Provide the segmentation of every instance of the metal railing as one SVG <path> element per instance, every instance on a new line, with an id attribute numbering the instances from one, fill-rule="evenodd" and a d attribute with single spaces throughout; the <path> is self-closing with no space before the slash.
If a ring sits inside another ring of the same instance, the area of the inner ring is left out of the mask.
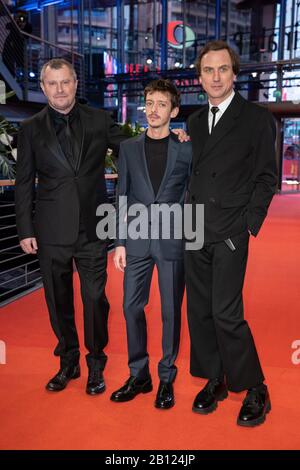
<path id="1" fill-rule="evenodd" d="M 36 93 L 40 94 L 39 77 L 40 71 L 43 65 L 46 61 L 56 57 L 64 58 L 73 64 L 79 80 L 79 84 L 77 93 L 80 98 L 85 96 L 84 56 L 66 47 L 59 46 L 21 30 L 11 14 L 3 0 L 0 0 L 0 70 L 2 74 L 11 87 L 15 90 L 19 99 L 37 101 L 34 97 Z"/>
<path id="2" fill-rule="evenodd" d="M 23 252 L 19 244 L 16 226 L 14 195 L 14 186 L 15 182 L 12 180 L 0 180 L 0 307 L 32 291 L 42 287 L 42 281 L 38 259 L 36 255 L 28 255 Z M 117 178 L 117 174 L 105 174 L 108 198 L 110 203 L 115 204 L 115 193 Z M 113 249 L 113 242 L 110 243 L 109 249 Z"/>
<path id="3" fill-rule="evenodd" d="M 14 196 L 14 188 L 2 186 L 2 181 L 1 186 L 2 194 L 0 194 L 0 306 L 16 298 L 25 292 L 41 286 L 41 275 L 38 260 L 36 255 L 27 255 L 20 249 L 16 227 Z"/>

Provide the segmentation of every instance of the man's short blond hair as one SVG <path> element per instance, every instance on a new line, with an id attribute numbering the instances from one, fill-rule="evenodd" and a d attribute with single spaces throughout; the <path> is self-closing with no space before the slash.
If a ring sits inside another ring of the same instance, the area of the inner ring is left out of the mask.
<path id="1" fill-rule="evenodd" d="M 71 63 L 66 60 L 62 58 L 55 58 L 46 62 L 43 66 L 40 73 L 40 82 L 42 82 L 43 83 L 45 72 L 47 68 L 48 67 L 56 70 L 60 69 L 64 66 L 65 66 L 69 69 L 73 76 L 75 82 L 77 79 L 77 75 L 74 67 Z"/>

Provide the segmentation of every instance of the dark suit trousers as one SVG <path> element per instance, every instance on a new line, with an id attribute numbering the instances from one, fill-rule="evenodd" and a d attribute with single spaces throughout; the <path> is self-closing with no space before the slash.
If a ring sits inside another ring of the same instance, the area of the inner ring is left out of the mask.
<path id="1" fill-rule="evenodd" d="M 128 363 L 130 370 L 130 375 L 141 378 L 149 377 L 149 358 L 147 350 L 147 328 L 144 308 L 148 302 L 151 282 L 154 266 L 157 265 L 159 286 L 161 301 L 162 331 L 162 345 L 163 355 L 158 365 L 158 374 L 161 381 L 168 382 L 173 382 L 176 376 L 177 369 L 174 363 L 178 353 L 180 337 L 181 315 L 181 308 L 184 290 L 184 260 L 169 261 L 150 255 L 144 258 L 128 255 L 124 279 L 124 312 L 126 321 L 128 349 Z"/>
<path id="2" fill-rule="evenodd" d="M 210 379 L 225 376 L 229 390 L 239 392 L 255 386 L 262 382 L 264 378 L 251 332 L 244 316 L 242 292 L 247 262 L 249 236 L 247 231 L 231 238 L 237 251 L 231 251 L 224 241 L 205 245 L 201 250 L 186 252 L 186 279 L 188 318 L 191 341 L 191 358 L 190 369 L 192 375 Z"/>
<path id="3" fill-rule="evenodd" d="M 103 370 L 107 359 L 103 350 L 108 341 L 108 334 L 107 325 L 109 306 L 105 293 L 105 288 L 107 276 L 106 270 L 107 264 L 107 243 L 99 240 L 92 242 L 88 240 L 84 229 L 81 224 L 76 244 L 67 246 L 47 245 L 39 243 L 38 252 L 43 281 L 46 300 L 50 316 L 50 321 L 55 334 L 59 341 L 54 353 L 60 356 L 62 367 L 75 364 L 79 361 L 79 342 L 75 323 L 73 293 L 73 259 L 79 272 L 84 316 L 84 339 L 86 348 L 89 352 L 86 356 L 88 367 Z"/>

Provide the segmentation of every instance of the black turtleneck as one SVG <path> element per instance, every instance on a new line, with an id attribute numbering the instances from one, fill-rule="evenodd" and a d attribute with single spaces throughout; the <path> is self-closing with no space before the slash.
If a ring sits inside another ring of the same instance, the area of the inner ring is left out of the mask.
<path id="1" fill-rule="evenodd" d="M 145 138 L 145 152 L 148 169 L 150 178 L 153 188 L 155 195 L 157 194 L 165 172 L 167 161 L 168 150 L 169 136 L 161 139 L 156 139 L 150 138 L 146 133 Z"/>
<path id="2" fill-rule="evenodd" d="M 82 139 L 82 128 L 78 104 L 76 103 L 68 114 L 63 114 L 57 111 L 48 104 L 48 111 L 52 120 L 58 141 L 64 154 L 73 168 L 76 169 L 79 158 Z"/>

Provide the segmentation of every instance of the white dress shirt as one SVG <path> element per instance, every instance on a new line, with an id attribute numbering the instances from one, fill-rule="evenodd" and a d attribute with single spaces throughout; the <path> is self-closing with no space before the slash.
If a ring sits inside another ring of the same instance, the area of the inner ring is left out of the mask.
<path id="1" fill-rule="evenodd" d="M 232 93 L 221 103 L 217 106 L 219 110 L 216 114 L 214 128 L 228 107 L 232 100 L 236 92 L 232 91 Z M 209 102 L 208 124 L 209 128 L 209 133 L 211 133 L 211 130 L 213 118 L 213 113 L 211 112 L 211 108 L 216 105 L 214 105 Z"/>

